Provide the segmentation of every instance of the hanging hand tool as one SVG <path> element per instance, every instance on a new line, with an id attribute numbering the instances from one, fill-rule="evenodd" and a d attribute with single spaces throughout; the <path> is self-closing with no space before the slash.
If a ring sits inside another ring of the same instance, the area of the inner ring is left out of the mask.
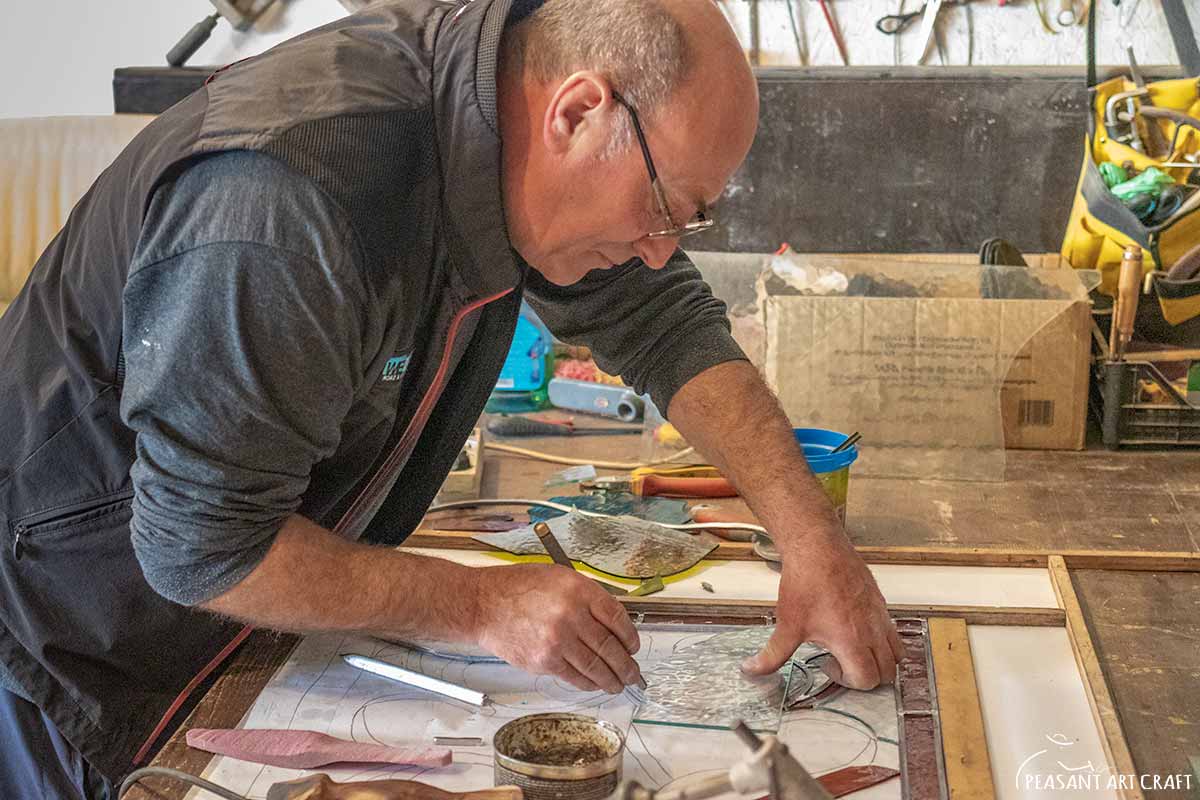
<path id="1" fill-rule="evenodd" d="M 749 21 L 751 42 L 750 57 L 751 64 L 758 66 L 761 62 L 760 39 L 759 14 L 758 0 L 749 0 Z"/>
<path id="2" fill-rule="evenodd" d="M 902 2 L 897 13 L 882 16 L 875 21 L 875 28 L 881 33 L 894 36 L 902 32 L 918 18 L 924 18 L 931 10 L 936 14 L 940 8 L 950 6 L 963 6 L 967 13 L 967 65 L 973 63 L 974 33 L 974 25 L 971 10 L 972 0 L 941 0 L 936 10 L 929 7 L 935 3 L 927 3 L 915 11 L 905 13 Z M 942 63 L 946 63 L 946 49 L 940 33 L 934 24 L 933 29 L 933 42 L 936 46 Z M 923 22 L 922 31 L 923 47 L 918 64 L 925 58 L 930 44 L 929 36 Z M 899 38 L 894 46 L 894 59 L 896 64 L 900 64 Z"/>
<path id="3" fill-rule="evenodd" d="M 1062 26 L 1067 27 L 1074 25 L 1078 20 L 1074 4 L 1074 0 L 1060 0 L 1057 18 L 1058 23 Z"/>
<path id="4" fill-rule="evenodd" d="M 1167 151 L 1166 156 L 1174 155 L 1180 135 L 1184 128 L 1191 128 L 1200 133 L 1200 119 L 1180 111 L 1150 105 L 1145 98 L 1139 113 L 1147 120 L 1147 127 L 1153 126 L 1157 128 L 1156 120 L 1165 119 L 1175 124 L 1175 130 L 1170 143 L 1166 145 Z M 1121 121 L 1125 121 L 1125 114 L 1118 111 L 1117 116 Z M 1192 154 L 1182 154 L 1185 159 L 1190 158 Z M 1165 163 L 1158 166 L 1167 166 Z"/>
<path id="5" fill-rule="evenodd" d="M 848 53 L 844 39 L 832 11 L 830 4 L 830 0 L 817 0 L 824 16 L 840 55 L 843 65 L 849 65 Z"/>
<path id="6" fill-rule="evenodd" d="M 809 62 L 808 51 L 806 43 L 806 36 L 801 28 L 797 17 L 796 10 L 793 5 L 794 0 L 785 0 L 790 26 L 797 52 L 798 64 L 801 66 L 807 66 Z"/>
<path id="7" fill-rule="evenodd" d="M 643 430 L 641 426 L 608 427 L 592 426 L 577 427 L 572 421 L 554 422 L 514 416 L 503 416 L 490 419 L 486 426 L 487 431 L 498 436 L 513 437 L 567 436 L 582 435 L 640 435 Z"/>
<path id="8" fill-rule="evenodd" d="M 276 0 L 210 0 L 218 12 L 195 24 L 170 50 L 166 57 L 168 65 L 174 67 L 182 67 L 201 46 L 206 43 L 220 18 L 224 17 L 237 31 L 244 32 L 249 30 L 253 24 Z"/>
<path id="9" fill-rule="evenodd" d="M 918 66 L 923 63 L 931 46 L 935 41 L 937 17 L 944 0 L 929 0 L 925 5 L 922 20 L 921 31 L 919 39 L 920 48 L 916 62 Z"/>
<path id="10" fill-rule="evenodd" d="M 1139 90 L 1147 91 L 1141 100 L 1146 131 L 1146 136 L 1144 142 L 1146 154 L 1153 158 L 1160 158 L 1169 157 L 1165 136 L 1155 120 L 1144 114 L 1146 108 L 1154 107 L 1145 80 L 1138 65 L 1132 45 L 1125 47 L 1130 67 L 1132 79 Z M 1136 122 L 1131 120 L 1131 126 L 1136 126 Z"/>
<path id="11" fill-rule="evenodd" d="M 1139 135 L 1134 119 L 1136 108 L 1134 104 L 1134 98 L 1143 98 L 1149 95 L 1148 89 L 1136 89 L 1131 91 L 1116 93 L 1109 97 L 1105 105 L 1104 123 L 1108 136 L 1115 141 L 1126 144 L 1138 151 L 1145 151 Z M 1118 110 L 1120 104 L 1125 104 L 1126 108 L 1125 113 Z M 1128 124 L 1128 131 L 1122 130 Z"/>
<path id="12" fill-rule="evenodd" d="M 221 17 L 220 13 L 214 13 L 197 23 L 167 52 L 166 59 L 168 66 L 175 67 L 182 67 L 209 38 Z"/>

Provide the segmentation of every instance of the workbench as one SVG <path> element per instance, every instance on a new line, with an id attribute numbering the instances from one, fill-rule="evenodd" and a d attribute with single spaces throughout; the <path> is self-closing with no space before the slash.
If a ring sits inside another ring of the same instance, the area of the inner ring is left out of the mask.
<path id="1" fill-rule="evenodd" d="M 1060 572 L 1078 596 L 1076 630 L 1089 633 L 1095 654 L 1094 669 L 1111 692 L 1111 716 L 1119 721 L 1134 769 L 1140 773 L 1177 774 L 1190 771 L 1188 755 L 1200 754 L 1200 704 L 1191 688 L 1200 672 L 1198 604 L 1200 597 L 1200 462 L 1194 453 L 1089 451 L 1077 452 L 1010 451 L 1005 483 L 965 483 L 851 478 L 847 532 L 873 564 L 963 564 L 1046 567 L 1061 553 Z M 182 736 L 187 727 L 234 727 L 297 641 L 297 637 L 260 631 L 250 637 L 184 725 L 156 757 L 153 763 L 199 773 L 210 758 L 185 746 Z M 572 487 L 545 488 L 545 478 L 563 467 L 514 457 L 488 457 L 485 461 L 483 496 L 540 498 L 573 493 Z M 584 458 L 636 460 L 638 446 L 632 436 L 596 438 L 520 440 L 519 445 Z M 135 790 L 134 798 L 180 798 L 184 789 L 159 782 L 153 790 Z M 433 534 L 423 530 L 411 540 L 414 545 L 428 545 Z M 1188 797 L 1187 792 L 1146 792 L 1147 797 Z"/>

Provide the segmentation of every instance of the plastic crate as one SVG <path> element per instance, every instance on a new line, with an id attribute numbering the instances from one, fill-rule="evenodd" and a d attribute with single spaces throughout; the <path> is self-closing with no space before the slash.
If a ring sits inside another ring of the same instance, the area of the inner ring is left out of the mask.
<path id="1" fill-rule="evenodd" d="M 1117 449 L 1123 446 L 1181 446 L 1200 447 L 1200 406 L 1190 402 L 1153 362 L 1130 357 L 1118 362 L 1110 361 L 1107 345 L 1098 325 L 1094 330 L 1095 353 L 1091 397 L 1093 411 L 1099 420 L 1104 445 L 1110 449 Z M 1146 396 L 1150 386 L 1157 387 L 1161 399 L 1151 403 Z"/>

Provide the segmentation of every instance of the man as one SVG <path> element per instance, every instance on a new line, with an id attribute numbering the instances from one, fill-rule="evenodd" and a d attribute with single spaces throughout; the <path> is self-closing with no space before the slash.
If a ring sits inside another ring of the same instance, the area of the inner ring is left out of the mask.
<path id="1" fill-rule="evenodd" d="M 558 336 L 591 346 L 603 366 L 650 394 L 684 435 L 734 481 L 784 553 L 779 624 L 767 648 L 744 666 L 751 673 L 774 671 L 804 639 L 822 642 L 840 659 L 847 685 L 868 687 L 891 678 L 900 647 L 875 583 L 846 540 L 772 396 L 729 336 L 724 310 L 677 248 L 679 236 L 707 224 L 707 210 L 750 147 L 757 115 L 755 80 L 720 10 L 707 0 L 476 0 L 470 4 L 399 0 L 325 27 L 228 69 L 148 126 L 85 195 L 0 324 L 0 523 L 8 538 L 0 560 L 1 793 L 7 798 L 96 796 L 149 755 L 200 683 L 243 640 L 243 624 L 286 630 L 343 630 L 478 643 L 520 667 L 558 676 L 582 689 L 614 692 L 637 679 L 637 633 L 614 600 L 575 572 L 537 564 L 475 570 L 370 544 L 396 544 L 418 523 L 495 383 L 524 294 Z"/>

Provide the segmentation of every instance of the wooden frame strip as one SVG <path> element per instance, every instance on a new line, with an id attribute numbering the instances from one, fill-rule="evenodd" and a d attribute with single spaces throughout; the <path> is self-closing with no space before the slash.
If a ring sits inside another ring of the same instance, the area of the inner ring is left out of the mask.
<path id="1" fill-rule="evenodd" d="M 930 643 L 941 731 L 946 780 L 950 800 L 995 800 L 995 790 L 966 623 L 963 619 L 933 617 L 928 620 Z"/>
<path id="2" fill-rule="evenodd" d="M 1010 548 L 943 547 L 927 546 L 880 546 L 856 545 L 856 549 L 867 563 L 937 566 L 970 566 L 1047 568 L 1050 557 L 1060 555 L 1071 569 L 1112 569 L 1119 570 L 1200 572 L 1200 552 L 1176 551 L 1052 550 Z M 468 532 L 420 528 L 405 539 L 404 547 L 495 552 L 496 548 L 474 540 Z M 750 543 L 723 541 L 706 559 L 711 560 L 749 561 L 760 560 L 754 553 Z"/>
<path id="3" fill-rule="evenodd" d="M 1147 571 L 1200 572 L 1200 552 L 1180 551 L 1058 550 L 1046 550 L 1011 548 L 860 546 L 855 548 L 867 563 L 959 566 L 1024 567 L 1047 568 L 1052 557 L 1060 557 L 1070 568 Z"/>
<path id="4" fill-rule="evenodd" d="M 617 598 L 630 614 L 642 614 L 647 622 L 687 622 L 721 624 L 745 624 L 749 622 L 773 623 L 776 604 L 775 600 L 724 600 L 704 598 L 675 598 L 655 596 L 641 597 L 621 596 Z M 1063 609 L 1050 608 L 889 604 L 888 609 L 894 617 L 943 617 L 959 619 L 968 624 L 983 625 L 1061 627 L 1066 623 Z"/>
<path id="5" fill-rule="evenodd" d="M 1117 791 L 1122 800 L 1144 800 L 1144 795 L 1140 787 L 1132 756 L 1123 733 L 1113 697 L 1103 674 L 1067 565 L 1062 557 L 1052 555 L 1049 560 L 1050 577 L 1055 591 L 1065 615 L 1067 632 L 1092 713 L 1101 737 L 1101 741 L 1112 774 L 1125 777 Z"/>

